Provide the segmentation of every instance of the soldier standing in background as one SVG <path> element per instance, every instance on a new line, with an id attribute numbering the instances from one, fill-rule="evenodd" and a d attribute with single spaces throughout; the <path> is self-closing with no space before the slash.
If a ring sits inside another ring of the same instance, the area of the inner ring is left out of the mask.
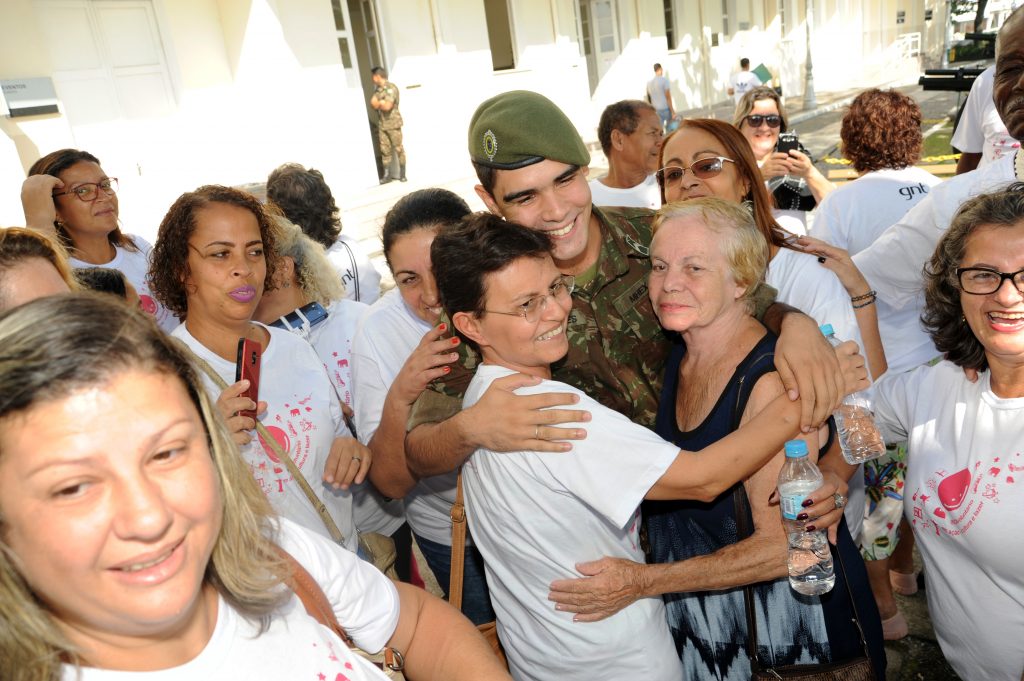
<path id="1" fill-rule="evenodd" d="M 391 176 L 391 168 L 392 152 L 397 153 L 400 169 L 399 180 L 406 182 L 406 157 L 402 140 L 402 129 L 403 122 L 399 109 L 399 90 L 395 85 L 387 80 L 387 73 L 382 67 L 376 66 L 371 70 L 372 79 L 376 87 L 369 104 L 378 112 L 378 129 L 383 169 L 383 175 L 379 183 L 384 184 L 397 179 Z"/>

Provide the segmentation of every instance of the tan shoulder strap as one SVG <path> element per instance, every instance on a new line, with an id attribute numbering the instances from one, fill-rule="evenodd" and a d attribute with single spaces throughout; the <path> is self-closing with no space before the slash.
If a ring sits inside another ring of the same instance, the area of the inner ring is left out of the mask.
<path id="1" fill-rule="evenodd" d="M 449 603 L 454 607 L 461 610 L 463 586 L 466 531 L 466 517 L 463 492 L 462 473 L 461 467 L 457 476 L 456 499 L 451 509 L 450 515 L 452 522 L 452 538 L 450 576 L 448 596 Z"/>

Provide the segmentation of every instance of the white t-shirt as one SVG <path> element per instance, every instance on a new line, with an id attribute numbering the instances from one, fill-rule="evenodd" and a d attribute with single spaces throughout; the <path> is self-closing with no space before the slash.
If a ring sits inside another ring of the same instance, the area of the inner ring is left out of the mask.
<path id="1" fill-rule="evenodd" d="M 859 345 L 863 346 L 858 326 L 849 295 L 835 274 L 818 263 L 815 256 L 781 247 L 769 263 L 766 282 L 777 290 L 777 301 L 791 305 L 812 318 L 820 325 L 831 324 L 838 340 L 855 340 Z M 854 473 L 849 482 L 848 503 L 844 512 L 851 536 L 856 540 L 861 530 L 866 500 L 864 488 L 864 477 L 859 471 Z"/>
<path id="2" fill-rule="evenodd" d="M 345 539 L 344 547 L 355 552 L 358 545 L 353 516 L 351 491 L 333 489 L 322 481 L 323 472 L 334 438 L 350 436 L 334 389 L 318 356 L 307 342 L 285 330 L 265 326 L 270 334 L 270 343 L 262 352 L 259 399 L 268 403 L 267 411 L 259 418 L 270 433 L 290 456 L 318 497 L 322 500 Z M 329 539 L 330 534 L 299 485 L 269 447 L 264 447 L 254 430 L 254 439 L 240 449 L 254 477 L 277 513 Z M 184 322 L 171 334 L 187 344 L 195 354 L 207 361 L 229 386 L 235 382 L 235 364 L 216 355 L 191 336 Z M 200 371 L 209 396 L 216 401 L 222 390 Z"/>
<path id="3" fill-rule="evenodd" d="M 1020 142 L 1011 137 L 996 108 L 993 98 L 993 80 L 995 67 L 993 64 L 983 71 L 974 81 L 962 114 L 951 140 L 951 145 L 964 152 L 981 153 L 979 168 L 1012 153 L 1020 147 Z"/>
<path id="4" fill-rule="evenodd" d="M 976 383 L 970 383 L 959 368 L 947 361 L 932 367 L 922 367 L 908 373 L 883 375 L 875 390 L 875 417 L 884 434 L 908 441 L 909 452 L 903 510 L 913 529 L 928 575 L 928 608 L 942 651 L 961 678 L 991 681 L 1019 681 L 1024 663 L 1024 534 L 1019 527 L 1024 511 L 1024 398 L 1004 399 L 992 393 L 989 372 L 982 373 Z"/>
<path id="5" fill-rule="evenodd" d="M 149 255 L 153 247 L 148 242 L 140 237 L 133 235 L 129 236 L 140 250 L 134 251 L 115 246 L 115 257 L 105 264 L 93 264 L 74 258 L 68 258 L 72 268 L 89 268 L 102 267 L 121 271 L 136 290 L 140 299 L 140 309 L 153 316 L 160 328 L 169 333 L 180 324 L 180 320 L 166 308 L 158 302 L 151 292 L 148 282 Z"/>
<path id="6" fill-rule="evenodd" d="M 356 387 L 355 413 L 358 433 L 364 443 L 368 442 L 378 428 L 386 395 L 402 367 L 422 338 L 432 327 L 409 310 L 397 289 L 392 289 L 378 300 L 366 313 L 359 324 L 353 346 L 353 377 Z M 431 541 L 444 545 L 451 545 L 451 530 L 450 509 L 455 500 L 457 472 L 422 478 L 404 499 L 406 519 L 415 533 Z"/>
<path id="7" fill-rule="evenodd" d="M 941 180 L 920 168 L 911 166 L 903 169 L 886 169 L 870 172 L 830 193 L 819 206 L 811 235 L 844 249 L 854 255 L 869 247 L 888 227 L 900 221 L 908 211 L 922 201 Z M 878 323 L 890 371 L 901 372 L 920 366 L 939 354 L 930 338 L 921 326 L 919 318 L 924 306 L 923 292 L 918 292 L 915 302 L 898 309 L 881 299 L 877 301 Z"/>
<path id="8" fill-rule="evenodd" d="M 372 263 L 369 257 L 357 240 L 352 237 L 342 233 L 337 240 L 326 252 L 327 258 L 335 269 L 345 288 L 345 298 L 371 304 L 379 298 L 381 276 Z"/>
<path id="9" fill-rule="evenodd" d="M 645 208 L 657 210 L 661 205 L 660 189 L 654 174 L 650 174 L 643 182 L 628 189 L 609 187 L 596 178 L 589 182 L 592 196 L 592 204 L 599 206 L 619 206 Z"/>
<path id="10" fill-rule="evenodd" d="M 734 91 L 734 102 L 738 104 L 745 93 L 763 84 L 759 77 L 750 71 L 741 71 L 732 74 L 730 78 L 730 85 Z"/>
<path id="11" fill-rule="evenodd" d="M 299 598 L 293 595 L 271 618 L 269 628 L 261 634 L 258 621 L 248 620 L 223 599 L 219 598 L 216 624 L 211 638 L 197 657 L 180 666 L 155 672 L 120 672 L 64 666 L 63 681 L 127 681 L 132 678 L 153 681 L 193 681 L 203 679 L 244 679 L 250 681 L 277 681 L 284 679 L 371 681 L 387 679 L 383 673 L 354 652 L 329 629 L 308 615 Z M 285 519 L 281 519 L 277 542 L 303 565 L 322 588 L 332 605 L 338 622 L 363 650 L 374 651 L 382 649 L 396 629 L 399 615 L 398 594 L 393 584 L 373 567 L 333 544 Z"/>
<path id="12" fill-rule="evenodd" d="M 318 354 L 341 400 L 354 410 L 352 368 L 351 364 L 352 346 L 357 324 L 369 306 L 363 303 L 347 299 L 335 301 L 327 308 L 328 316 L 325 321 L 311 328 L 306 339 Z M 353 487 L 353 512 L 357 529 L 361 532 L 376 532 L 389 536 L 404 523 L 404 506 L 401 500 L 385 501 L 368 480 Z"/>
<path id="13" fill-rule="evenodd" d="M 558 612 L 546 597 L 552 580 L 582 576 L 575 570 L 575 563 L 611 556 L 644 563 L 644 554 L 639 546 L 640 502 L 678 456 L 679 448 L 564 383 L 546 380 L 539 385 L 515 390 L 519 394 L 571 391 L 580 397 L 579 408 L 590 411 L 593 419 L 584 425 L 589 437 L 573 443 L 573 451 L 564 455 L 522 451 L 506 453 L 477 450 L 463 467 L 468 522 L 485 561 L 488 588 L 512 674 L 516 679 L 590 680 L 594 678 L 678 681 L 684 674 L 669 631 L 663 601 L 656 597 L 641 599 L 608 618 L 594 623 L 575 623 L 571 613 Z M 515 373 L 507 368 L 486 364 L 479 366 L 465 396 L 464 406 L 473 405 L 495 379 Z"/>
<path id="14" fill-rule="evenodd" d="M 959 175 L 934 186 L 927 197 L 922 200 L 899 221 L 891 226 L 868 247 L 853 257 L 854 262 L 881 298 L 894 307 L 902 308 L 915 303 L 922 288 L 922 267 L 930 259 L 939 240 L 945 232 L 960 205 L 970 197 L 1002 188 L 1014 180 L 1014 155 L 1010 154 L 978 170 Z"/>

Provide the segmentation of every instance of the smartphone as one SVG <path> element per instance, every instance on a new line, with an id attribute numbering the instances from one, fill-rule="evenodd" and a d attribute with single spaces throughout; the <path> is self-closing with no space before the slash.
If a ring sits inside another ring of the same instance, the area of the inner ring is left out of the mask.
<path id="1" fill-rule="evenodd" d="M 777 142 L 776 151 L 782 153 L 786 153 L 788 156 L 788 152 L 792 150 L 799 150 L 799 142 L 797 134 L 794 132 L 783 132 L 779 134 Z"/>
<path id="2" fill-rule="evenodd" d="M 251 398 L 254 403 L 258 403 L 259 382 L 262 347 L 258 342 L 244 338 L 239 338 L 237 349 L 237 356 L 235 382 L 245 379 L 250 382 L 250 386 L 242 395 Z M 242 410 L 238 414 L 256 419 L 256 409 Z"/>

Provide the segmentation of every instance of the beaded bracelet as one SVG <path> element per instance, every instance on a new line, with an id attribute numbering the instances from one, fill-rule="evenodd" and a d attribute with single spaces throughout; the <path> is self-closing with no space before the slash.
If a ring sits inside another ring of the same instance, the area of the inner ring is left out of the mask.
<path id="1" fill-rule="evenodd" d="M 859 304 L 853 303 L 852 305 L 853 309 L 860 309 L 871 305 L 875 303 L 877 298 L 872 297 L 864 302 Z"/>
<path id="2" fill-rule="evenodd" d="M 874 290 L 869 290 L 868 292 L 862 295 L 851 297 L 851 302 L 856 302 L 870 298 L 874 299 L 877 295 L 877 292 Z"/>

